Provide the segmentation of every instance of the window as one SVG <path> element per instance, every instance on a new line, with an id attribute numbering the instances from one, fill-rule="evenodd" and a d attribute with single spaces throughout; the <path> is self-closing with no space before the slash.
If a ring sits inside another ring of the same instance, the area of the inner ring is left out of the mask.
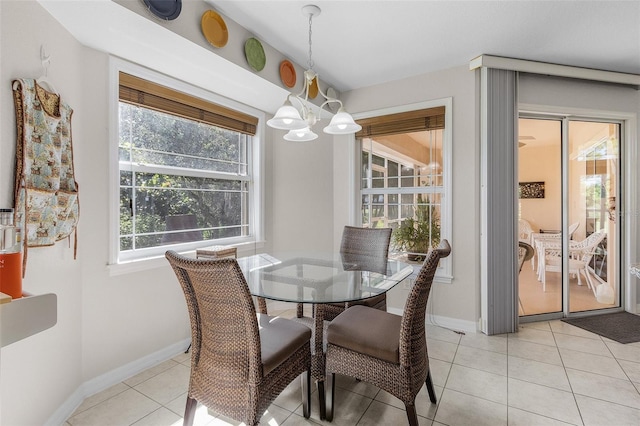
<path id="1" fill-rule="evenodd" d="M 168 249 L 183 251 L 214 244 L 233 244 L 255 241 L 259 221 L 256 217 L 255 155 L 258 118 L 214 103 L 201 97 L 123 72 L 118 73 L 118 152 L 119 198 L 117 262 L 160 256 Z"/>
<path id="2" fill-rule="evenodd" d="M 362 226 L 367 227 L 389 227 L 393 229 L 391 249 L 399 255 L 407 255 L 409 260 L 421 260 L 430 247 L 438 245 L 441 238 L 450 238 L 450 206 L 449 201 L 451 162 L 450 137 L 445 127 L 448 107 L 443 106 L 425 108 L 390 114 L 381 114 L 357 121 L 364 129 L 356 135 L 361 147 L 360 188 Z"/>

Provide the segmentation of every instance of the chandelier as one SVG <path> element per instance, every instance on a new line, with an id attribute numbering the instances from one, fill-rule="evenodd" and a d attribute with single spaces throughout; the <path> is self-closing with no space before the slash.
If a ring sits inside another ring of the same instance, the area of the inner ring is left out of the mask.
<path id="1" fill-rule="evenodd" d="M 309 17 L 309 24 L 308 43 L 309 47 L 308 56 L 308 68 L 304 73 L 304 86 L 301 92 L 297 94 L 289 94 L 283 105 L 278 109 L 274 117 L 266 122 L 272 128 L 290 131 L 284 136 L 284 140 L 295 141 L 311 141 L 319 136 L 310 129 L 321 119 L 322 110 L 330 104 L 335 103 L 339 104 L 339 109 L 330 122 L 323 130 L 325 133 L 337 135 L 357 133 L 362 127 L 355 122 L 350 114 L 346 112 L 341 101 L 323 92 L 318 83 L 318 75 L 313 69 L 314 63 L 312 59 L 312 18 L 320 14 L 321 10 L 317 5 L 307 5 L 302 8 L 302 13 Z M 312 85 L 316 86 L 319 94 L 326 100 L 318 107 L 317 114 L 312 109 L 312 105 L 308 102 Z M 299 109 L 293 106 L 292 100 L 298 104 Z"/>

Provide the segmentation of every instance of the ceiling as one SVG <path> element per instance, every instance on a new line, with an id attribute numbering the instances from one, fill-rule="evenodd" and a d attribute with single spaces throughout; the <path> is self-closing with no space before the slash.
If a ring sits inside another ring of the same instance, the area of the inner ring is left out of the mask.
<path id="1" fill-rule="evenodd" d="M 312 33 L 313 59 L 320 78 L 341 92 L 468 64 L 471 59 L 483 54 L 635 74 L 640 74 L 640 1 L 367 1 L 361 0 L 337 1 L 315 0 L 322 13 L 313 19 Z M 306 66 L 308 54 L 308 17 L 302 14 L 302 7 L 310 0 L 277 1 L 205 0 L 215 9 L 238 23 L 297 63 Z"/>

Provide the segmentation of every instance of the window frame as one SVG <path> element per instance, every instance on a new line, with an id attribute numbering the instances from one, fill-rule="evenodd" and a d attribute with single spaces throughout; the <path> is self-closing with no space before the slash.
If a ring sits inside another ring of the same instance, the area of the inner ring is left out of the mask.
<path id="1" fill-rule="evenodd" d="M 232 109 L 258 118 L 256 132 L 247 148 L 248 152 L 249 226 L 249 235 L 218 240 L 200 241 L 180 244 L 175 249 L 185 254 L 194 253 L 197 248 L 218 244 L 232 245 L 238 247 L 240 255 L 244 250 L 253 252 L 264 244 L 264 155 L 263 144 L 265 131 L 264 126 L 265 116 L 263 112 L 233 100 L 118 58 L 110 57 L 109 95 L 109 253 L 108 266 L 111 276 L 167 265 L 164 259 L 164 250 L 157 247 L 150 249 L 141 249 L 134 255 L 120 256 L 120 177 L 119 154 L 119 74 L 123 72 L 190 95 L 226 108 Z"/>
<path id="2" fill-rule="evenodd" d="M 442 165 L 443 169 L 442 180 L 443 188 L 440 213 L 441 217 L 441 239 L 447 239 L 453 246 L 452 237 L 452 231 L 453 215 L 452 211 L 453 187 L 452 175 L 453 164 L 452 153 L 453 155 L 452 136 L 453 125 L 452 121 L 453 113 L 452 107 L 453 97 L 443 98 L 399 106 L 385 108 L 354 114 L 354 119 L 357 120 L 393 114 L 445 106 L 445 125 L 443 133 Z M 352 210 L 355 222 L 358 226 L 362 226 L 362 199 L 363 193 L 360 185 L 362 149 L 361 139 L 355 138 L 354 164 L 352 173 L 353 191 L 354 208 Z M 439 282 L 446 283 L 451 283 L 453 279 L 452 255 L 441 260 L 434 279 Z"/>

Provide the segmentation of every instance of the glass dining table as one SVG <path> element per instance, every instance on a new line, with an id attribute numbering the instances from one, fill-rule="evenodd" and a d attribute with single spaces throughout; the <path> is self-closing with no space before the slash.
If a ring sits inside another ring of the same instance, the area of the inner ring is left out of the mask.
<path id="1" fill-rule="evenodd" d="M 412 274 L 413 266 L 398 260 L 337 253 L 296 251 L 270 254 L 258 254 L 237 259 L 252 295 L 271 300 L 313 305 L 313 318 L 304 318 L 299 310 L 297 320 L 305 322 L 311 327 L 314 333 L 312 345 L 312 376 L 317 382 L 319 394 L 319 411 L 321 420 L 325 418 L 324 380 L 325 372 L 324 327 L 324 305 L 328 303 L 338 303 L 359 301 L 385 293 Z"/>

